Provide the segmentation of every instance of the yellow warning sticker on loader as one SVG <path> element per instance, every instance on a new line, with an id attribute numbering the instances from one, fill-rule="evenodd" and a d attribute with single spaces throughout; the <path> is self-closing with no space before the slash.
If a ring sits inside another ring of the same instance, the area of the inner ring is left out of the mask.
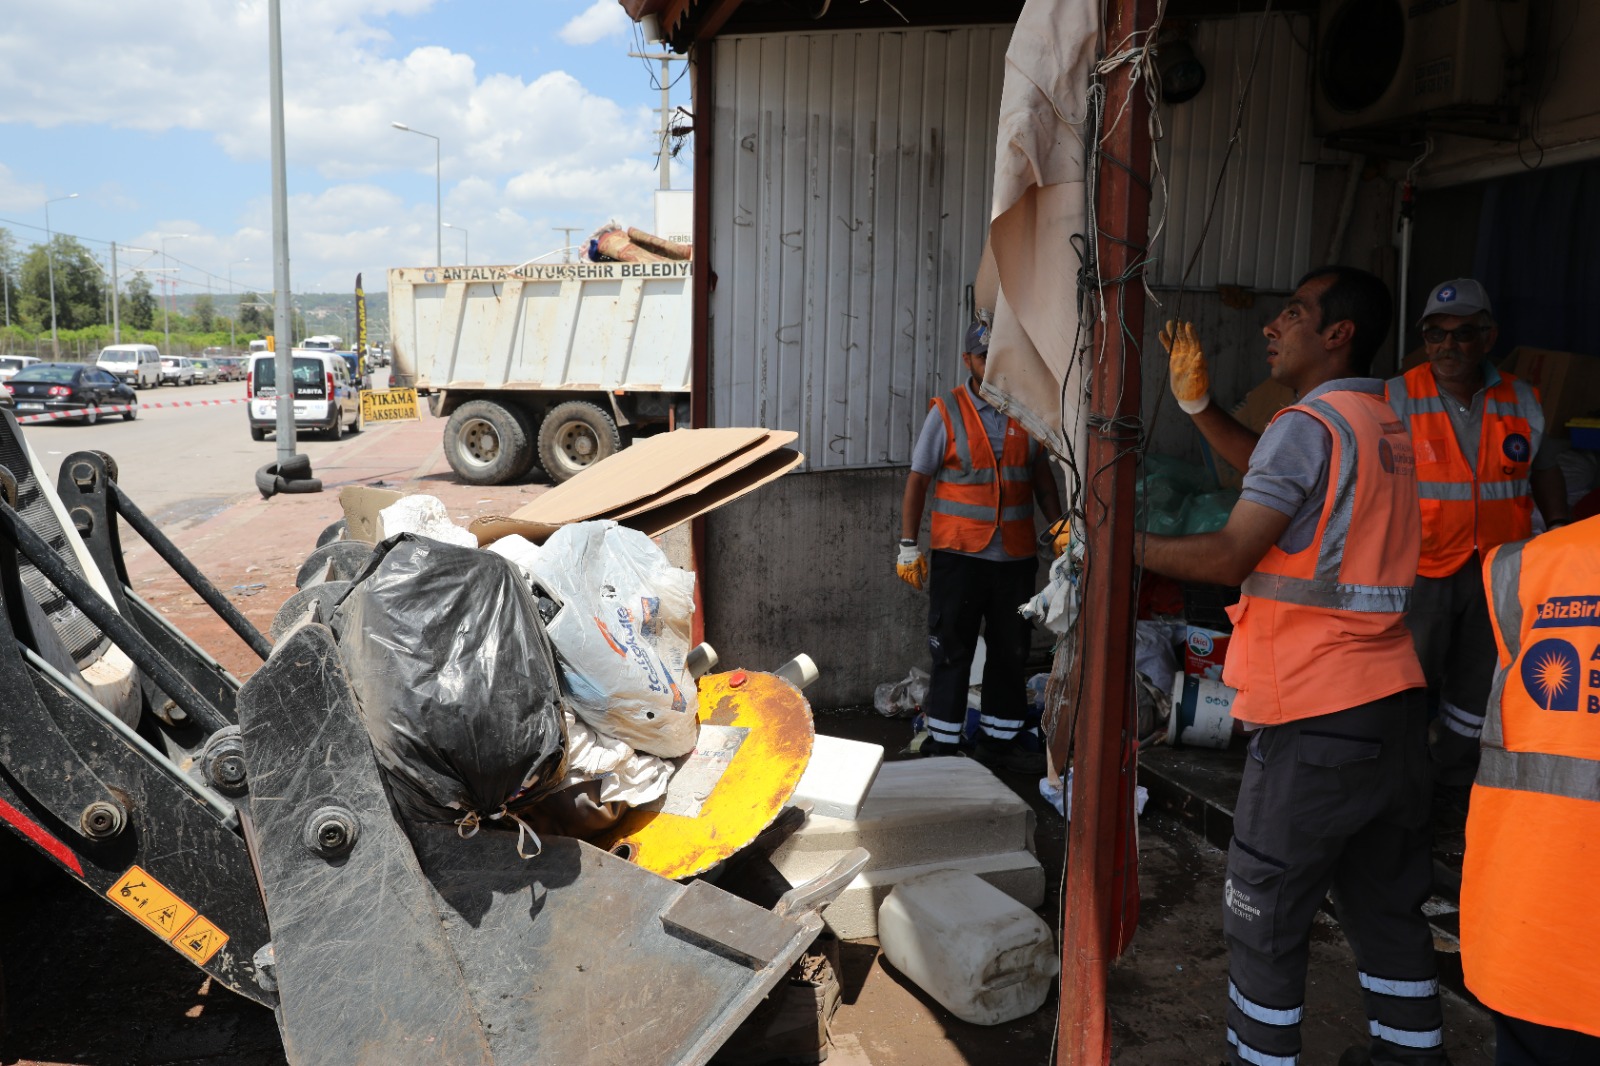
<path id="1" fill-rule="evenodd" d="M 170 940 L 186 927 L 197 916 L 198 912 L 140 868 L 134 866 L 105 893 L 109 899 L 137 918 L 165 939 Z"/>
<path id="2" fill-rule="evenodd" d="M 184 954 L 202 966 L 212 958 L 229 939 L 207 919 L 202 916 L 190 923 L 173 943 Z"/>

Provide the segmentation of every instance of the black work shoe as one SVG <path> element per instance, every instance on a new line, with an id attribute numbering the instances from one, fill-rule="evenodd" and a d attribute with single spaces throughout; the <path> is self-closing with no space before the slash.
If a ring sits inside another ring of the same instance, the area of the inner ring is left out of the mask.
<path id="1" fill-rule="evenodd" d="M 1337 1066 L 1371 1066 L 1372 1061 L 1369 1045 L 1357 1045 L 1347 1048 L 1339 1058 Z"/>
<path id="2" fill-rule="evenodd" d="M 1046 772 L 1046 759 L 1044 753 L 1030 751 L 1015 742 L 1004 742 L 980 737 L 974 748 L 973 757 L 992 770 L 1021 774 L 1042 775 Z"/>

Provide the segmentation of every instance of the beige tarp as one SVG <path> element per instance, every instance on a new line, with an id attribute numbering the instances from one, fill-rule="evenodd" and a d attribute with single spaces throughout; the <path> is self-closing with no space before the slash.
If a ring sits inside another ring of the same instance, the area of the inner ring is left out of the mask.
<path id="1" fill-rule="evenodd" d="M 1072 365 L 1078 331 L 1077 280 L 1081 259 L 1070 238 L 1086 232 L 1085 171 L 1086 97 L 1099 34 L 1100 0 L 1027 0 L 1008 48 L 999 117 L 993 207 L 988 250 L 975 287 L 976 305 L 995 311 L 983 394 L 1062 456 L 1068 442 L 1080 457 L 1083 448 L 1081 372 Z"/>

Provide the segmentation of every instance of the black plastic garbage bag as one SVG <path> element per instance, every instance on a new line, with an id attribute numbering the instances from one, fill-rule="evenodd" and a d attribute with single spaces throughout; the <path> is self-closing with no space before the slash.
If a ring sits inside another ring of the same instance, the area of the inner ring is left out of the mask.
<path id="1" fill-rule="evenodd" d="M 403 533 L 380 544 L 337 610 L 333 626 L 367 729 L 398 806 L 412 820 L 456 822 L 471 828 L 503 815 L 507 805 L 526 805 L 560 784 L 565 772 L 566 743 L 558 668 L 535 597 L 517 566 L 499 555 Z"/>

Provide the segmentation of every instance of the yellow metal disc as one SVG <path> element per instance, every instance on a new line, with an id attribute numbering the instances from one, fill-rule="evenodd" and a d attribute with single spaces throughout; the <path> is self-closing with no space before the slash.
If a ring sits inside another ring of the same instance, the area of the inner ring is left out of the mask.
<path id="1" fill-rule="evenodd" d="M 796 687 L 771 674 L 738 670 L 703 677 L 697 682 L 700 735 L 694 752 L 680 759 L 666 796 L 648 807 L 633 810 L 593 844 L 611 850 L 627 845 L 636 864 L 668 878 L 678 879 L 703 872 L 752 842 L 774 819 L 792 795 L 810 759 L 815 734 L 809 705 Z"/>

